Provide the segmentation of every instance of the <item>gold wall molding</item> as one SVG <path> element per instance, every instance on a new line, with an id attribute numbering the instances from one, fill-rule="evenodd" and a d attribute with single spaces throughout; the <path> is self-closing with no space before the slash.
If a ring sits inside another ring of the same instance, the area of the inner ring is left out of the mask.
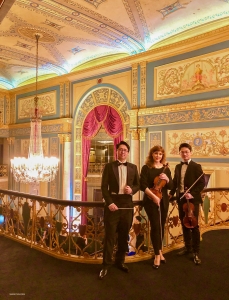
<path id="1" fill-rule="evenodd" d="M 146 107 L 146 63 L 147 65 L 146 61 L 140 63 L 141 71 L 141 75 L 140 80 L 141 84 L 140 89 L 140 107 Z"/>
<path id="2" fill-rule="evenodd" d="M 59 104 L 60 112 L 60 118 L 63 118 L 64 116 L 64 83 L 61 83 L 60 86 L 60 100 Z"/>
<path id="3" fill-rule="evenodd" d="M 229 117 L 229 97 L 223 98 L 186 103 L 170 105 L 157 107 L 153 108 L 139 109 L 138 116 L 138 126 L 163 125 L 170 124 L 174 124 L 196 122 L 201 122 L 221 120 L 227 120 Z"/>
<path id="4" fill-rule="evenodd" d="M 132 108 L 137 108 L 137 102 L 138 88 L 137 90 L 138 84 L 138 64 L 134 64 L 133 66 L 132 64 L 132 98 L 131 100 Z"/>
<path id="5" fill-rule="evenodd" d="M 71 82 L 67 81 L 65 83 L 65 117 L 70 117 L 70 83 Z"/>

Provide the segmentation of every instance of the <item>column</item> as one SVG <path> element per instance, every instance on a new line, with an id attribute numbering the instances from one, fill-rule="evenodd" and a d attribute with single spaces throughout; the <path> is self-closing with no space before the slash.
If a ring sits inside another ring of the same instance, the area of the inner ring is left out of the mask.
<path id="1" fill-rule="evenodd" d="M 71 134 L 59 134 L 58 136 L 60 140 L 60 144 L 62 144 L 62 199 L 65 200 L 70 200 L 71 194 L 71 148 Z"/>

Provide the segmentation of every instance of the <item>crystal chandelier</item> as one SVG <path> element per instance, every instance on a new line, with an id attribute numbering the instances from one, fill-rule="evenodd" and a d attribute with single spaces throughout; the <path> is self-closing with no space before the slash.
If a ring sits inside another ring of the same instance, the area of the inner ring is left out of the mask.
<path id="1" fill-rule="evenodd" d="M 42 34 L 35 34 L 36 40 L 36 95 L 34 98 L 34 106 L 32 110 L 31 119 L 31 128 L 28 158 L 22 157 L 14 157 L 11 161 L 11 171 L 16 182 L 28 183 L 49 182 L 55 179 L 58 169 L 59 159 L 55 157 L 44 157 L 43 154 L 42 140 L 41 129 L 41 111 L 38 105 L 37 87 L 38 79 L 38 41 Z"/>

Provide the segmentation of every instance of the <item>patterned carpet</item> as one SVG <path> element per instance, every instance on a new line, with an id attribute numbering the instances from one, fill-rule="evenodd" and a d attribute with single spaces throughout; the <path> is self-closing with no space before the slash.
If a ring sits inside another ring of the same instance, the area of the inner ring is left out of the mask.
<path id="1" fill-rule="evenodd" d="M 82 264 L 59 260 L 8 239 L 4 237 L 0 236 L 0 247 L 1 251 L 0 260 L 1 269 L 0 278 L 0 300 L 12 299 L 45 300 L 122 300 L 136 299 L 141 300 L 147 299 L 154 300 L 224 300 L 229 299 L 229 282 L 228 278 L 229 272 L 229 230 L 219 230 L 210 232 L 204 234 L 201 244 L 201 252 L 202 266 L 197 266 L 187 257 L 178 257 L 175 251 L 165 255 L 168 262 L 157 270 L 152 269 L 152 260 L 128 264 L 131 273 L 127 274 L 113 267 L 102 281 L 98 279 L 98 274 L 102 265 L 94 265 Z"/>

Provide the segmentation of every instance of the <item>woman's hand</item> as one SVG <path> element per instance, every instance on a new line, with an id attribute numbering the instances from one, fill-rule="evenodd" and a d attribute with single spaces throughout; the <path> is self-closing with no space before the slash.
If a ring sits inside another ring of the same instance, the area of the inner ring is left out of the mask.
<path id="1" fill-rule="evenodd" d="M 154 203 L 158 206 L 160 206 L 160 203 L 161 199 L 154 194 L 152 193 L 153 195 L 153 199 Z"/>
<path id="2" fill-rule="evenodd" d="M 167 184 L 169 182 L 169 178 L 168 177 L 165 173 L 161 173 L 159 176 L 159 178 L 167 181 Z"/>

